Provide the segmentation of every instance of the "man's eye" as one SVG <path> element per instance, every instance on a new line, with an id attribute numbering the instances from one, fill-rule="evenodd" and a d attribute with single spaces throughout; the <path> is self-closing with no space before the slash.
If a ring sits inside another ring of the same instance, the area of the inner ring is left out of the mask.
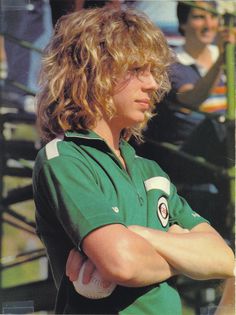
<path id="1" fill-rule="evenodd" d="M 192 15 L 193 19 L 203 19 L 206 17 L 203 15 L 193 15 L 193 17 Z"/>
<path id="2" fill-rule="evenodd" d="M 138 73 L 142 71 L 143 71 L 142 67 L 135 67 L 131 69 L 131 72 Z"/>
<path id="3" fill-rule="evenodd" d="M 216 13 L 212 13 L 211 16 L 212 18 L 217 19 L 219 18 L 219 15 Z"/>

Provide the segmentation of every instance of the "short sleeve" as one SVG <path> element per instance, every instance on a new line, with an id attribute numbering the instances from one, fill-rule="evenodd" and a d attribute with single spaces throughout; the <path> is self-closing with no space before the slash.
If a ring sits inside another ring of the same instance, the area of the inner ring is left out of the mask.
<path id="1" fill-rule="evenodd" d="M 170 74 L 169 72 L 171 82 L 172 92 L 177 92 L 180 88 L 182 86 L 186 84 L 194 84 L 200 79 L 200 75 L 194 65 L 189 65 L 187 66 L 180 63 L 174 63 L 170 68 Z"/>
<path id="2" fill-rule="evenodd" d="M 201 223 L 206 223 L 210 224 L 210 223 L 196 212 L 192 210 L 192 209 L 189 205 L 186 200 L 177 194 L 176 188 L 172 183 L 171 185 L 171 189 L 169 202 L 171 219 L 170 220 L 170 224 L 177 224 L 184 228 L 191 229 L 195 226 Z"/>
<path id="3" fill-rule="evenodd" d="M 49 209 L 55 214 L 55 219 L 59 221 L 70 238 L 76 246 L 80 246 L 82 239 L 92 231 L 100 227 L 110 224 L 118 223 L 123 224 L 122 218 L 112 210 L 112 206 L 109 201 L 105 197 L 101 188 L 96 180 L 96 177 L 92 170 L 82 161 L 73 157 L 59 156 L 44 163 L 39 173 L 36 184 L 37 188 L 36 199 L 39 194 L 41 199 L 47 200 Z"/>

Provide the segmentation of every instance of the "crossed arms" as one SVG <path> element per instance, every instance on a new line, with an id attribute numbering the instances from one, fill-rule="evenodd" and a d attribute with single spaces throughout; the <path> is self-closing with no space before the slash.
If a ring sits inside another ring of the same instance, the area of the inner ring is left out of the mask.
<path id="1" fill-rule="evenodd" d="M 86 236 L 82 244 L 83 250 L 90 262 L 89 266 L 85 272 L 84 283 L 88 283 L 95 268 L 101 273 L 105 280 L 126 286 L 135 287 L 139 287 L 163 281 L 177 274 L 183 274 L 191 278 L 200 280 L 218 278 L 227 278 L 233 276 L 234 260 L 234 256 L 232 251 L 217 232 L 208 223 L 201 223 L 189 231 L 175 225 L 170 228 L 168 232 L 161 231 L 139 226 L 131 226 L 127 228 L 119 224 L 113 224 L 102 227 L 92 232 Z M 76 250 L 72 250 L 68 258 L 66 269 L 67 276 L 73 281 L 77 279 L 79 271 L 84 259 Z"/>

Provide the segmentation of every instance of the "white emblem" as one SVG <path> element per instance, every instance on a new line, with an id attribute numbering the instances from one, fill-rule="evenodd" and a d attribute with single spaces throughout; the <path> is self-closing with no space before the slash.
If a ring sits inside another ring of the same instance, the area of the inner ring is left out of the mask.
<path id="1" fill-rule="evenodd" d="M 170 195 L 170 182 L 167 178 L 159 176 L 155 177 L 150 178 L 144 182 L 146 190 L 147 191 L 149 191 L 155 189 L 161 190 L 168 195 Z"/>
<path id="2" fill-rule="evenodd" d="M 168 203 L 166 198 L 162 196 L 158 201 L 157 208 L 157 214 L 160 221 L 163 227 L 166 227 L 168 223 L 169 217 Z"/>
<path id="3" fill-rule="evenodd" d="M 199 217 L 201 216 L 197 213 L 195 212 L 191 214 L 193 215 L 191 216 L 195 217 Z"/>
<path id="4" fill-rule="evenodd" d="M 119 208 L 117 207 L 112 207 L 112 210 L 116 213 L 120 212 L 119 211 Z"/>

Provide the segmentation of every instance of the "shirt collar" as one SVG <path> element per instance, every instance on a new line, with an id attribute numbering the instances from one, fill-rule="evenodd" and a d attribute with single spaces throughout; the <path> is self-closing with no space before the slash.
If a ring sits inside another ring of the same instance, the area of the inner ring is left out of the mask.
<path id="1" fill-rule="evenodd" d="M 78 138 L 92 140 L 103 140 L 100 136 L 93 131 L 91 130 L 82 130 L 80 131 L 66 131 L 65 133 L 65 137 L 70 138 Z"/>
<path id="2" fill-rule="evenodd" d="M 88 140 L 96 140 L 104 142 L 106 145 L 105 147 L 109 148 L 105 141 L 97 134 L 94 131 L 90 130 L 85 130 L 81 131 L 66 131 L 65 133 L 65 137 L 68 138 L 78 138 Z M 130 166 L 131 164 L 132 166 L 131 160 L 133 163 L 133 161 L 135 157 L 135 151 L 133 147 L 126 141 L 122 139 L 121 138 L 120 144 L 120 148 L 124 157 Z"/>
<path id="3" fill-rule="evenodd" d="M 180 46 L 175 49 L 176 54 L 177 58 L 180 63 L 184 65 L 195 65 L 197 66 L 196 60 L 190 55 L 185 51 L 184 46 Z M 213 45 L 209 45 L 208 47 L 212 57 L 213 61 L 214 62 L 215 62 L 219 55 L 219 50 L 217 46 Z"/>

